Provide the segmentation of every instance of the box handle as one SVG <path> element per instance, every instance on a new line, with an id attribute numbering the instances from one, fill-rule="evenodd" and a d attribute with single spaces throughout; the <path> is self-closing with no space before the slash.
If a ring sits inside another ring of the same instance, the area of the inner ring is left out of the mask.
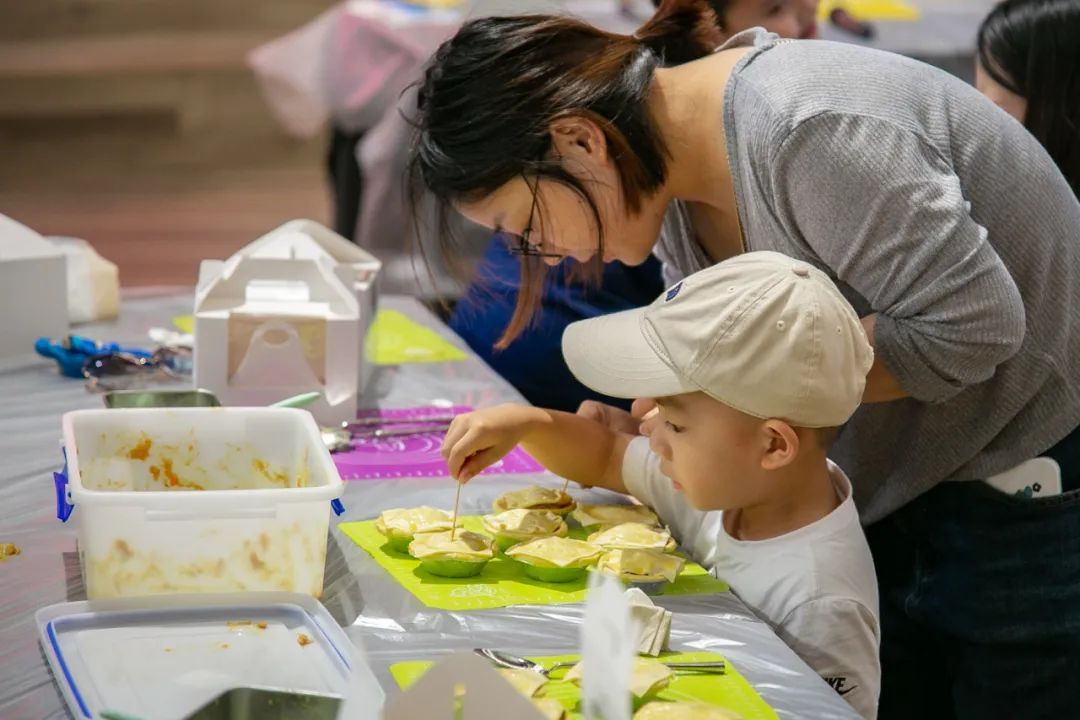
<path id="1" fill-rule="evenodd" d="M 71 500 L 68 478 L 68 465 L 66 452 L 66 448 L 61 447 L 64 458 L 64 465 L 62 471 L 53 473 L 54 483 L 56 495 L 56 514 L 58 519 L 65 523 L 70 518 L 71 514 L 75 507 Z"/>
<path id="2" fill-rule="evenodd" d="M 162 521 L 166 522 L 175 521 L 206 520 L 209 515 L 213 519 L 271 519 L 276 517 L 277 513 L 276 507 L 240 508 L 224 512 L 215 511 L 211 513 L 192 510 L 163 510 L 149 509 L 145 510 L 145 517 L 149 522 Z"/>
<path id="3" fill-rule="evenodd" d="M 336 516 L 341 516 L 345 511 L 345 507 L 342 502 L 339 498 L 334 498 L 336 499 L 331 500 L 331 507 Z"/>

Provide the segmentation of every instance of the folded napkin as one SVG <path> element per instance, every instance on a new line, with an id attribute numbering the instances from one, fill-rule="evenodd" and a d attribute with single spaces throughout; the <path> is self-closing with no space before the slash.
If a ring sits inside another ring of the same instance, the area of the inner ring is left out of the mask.
<path id="1" fill-rule="evenodd" d="M 636 587 L 625 591 L 630 607 L 631 616 L 638 625 L 640 629 L 638 649 L 639 654 L 657 657 L 668 645 L 670 636 L 672 613 L 654 604 L 647 594 Z"/>

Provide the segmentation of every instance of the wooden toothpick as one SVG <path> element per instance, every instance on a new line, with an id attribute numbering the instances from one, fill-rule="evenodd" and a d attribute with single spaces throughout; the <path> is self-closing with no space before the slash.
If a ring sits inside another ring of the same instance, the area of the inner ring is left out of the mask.
<path id="1" fill-rule="evenodd" d="M 461 490 L 463 483 L 458 482 L 455 496 L 453 514 L 450 542 L 454 542 L 456 533 L 456 523 L 458 515 L 458 510 Z"/>

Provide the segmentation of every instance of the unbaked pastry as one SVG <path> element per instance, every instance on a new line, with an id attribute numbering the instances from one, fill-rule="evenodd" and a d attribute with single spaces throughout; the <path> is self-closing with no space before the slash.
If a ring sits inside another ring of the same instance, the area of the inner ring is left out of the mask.
<path id="1" fill-rule="evenodd" d="M 519 544 L 507 550 L 506 555 L 538 567 L 581 568 L 593 565 L 603 552 L 603 549 L 585 541 L 558 537 L 546 537 Z"/>
<path id="2" fill-rule="evenodd" d="M 493 512 L 498 513 L 508 510 L 520 508 L 525 509 L 537 509 L 548 510 L 563 515 L 570 512 L 576 505 L 570 496 L 559 489 L 548 488 L 539 486 L 530 486 L 523 489 L 509 492 L 499 497 L 493 504 Z"/>
<path id="3" fill-rule="evenodd" d="M 402 537 L 410 537 L 418 533 L 430 532 L 447 531 L 453 527 L 453 519 L 450 513 L 440 509 L 425 506 L 410 508 L 399 508 L 383 511 L 375 522 L 375 527 L 380 533 L 389 538 Z"/>
<path id="4" fill-rule="evenodd" d="M 640 549 L 616 549 L 605 552 L 596 565 L 598 570 L 616 576 L 625 581 L 643 583 L 665 581 L 674 582 L 686 562 L 682 557 L 654 550 Z"/>
<path id="5" fill-rule="evenodd" d="M 579 504 L 570 516 L 583 527 L 599 526 L 602 528 L 629 522 L 636 522 L 652 527 L 659 527 L 660 523 L 657 515 L 648 507 L 641 505 L 626 504 L 610 505 L 591 505 Z"/>
<path id="6" fill-rule="evenodd" d="M 654 694 L 666 688 L 670 682 L 673 675 L 672 670 L 661 662 L 649 658 L 635 657 L 629 684 L 630 693 L 638 698 L 643 698 Z M 582 677 L 582 664 L 578 663 L 569 670 L 565 677 L 565 681 L 580 684 Z"/>
<path id="7" fill-rule="evenodd" d="M 675 552 L 676 543 L 667 529 L 657 530 L 638 523 L 631 522 L 616 525 L 592 534 L 588 537 L 588 542 L 601 546 L 608 550 L 617 549 L 650 549 L 665 552 Z"/>
<path id="8" fill-rule="evenodd" d="M 488 537 L 477 533 L 461 530 L 454 533 L 454 538 L 451 542 L 451 531 L 416 534 L 409 548 L 409 553 L 415 558 L 425 560 L 455 560 L 477 562 L 489 560 L 494 556 L 492 541 Z"/>
<path id="9" fill-rule="evenodd" d="M 565 536 L 567 532 L 567 525 L 561 516 L 548 510 L 516 508 L 498 513 L 483 516 L 482 520 L 484 528 L 496 537 L 513 539 L 519 542 L 541 537 L 556 536 Z"/>
<path id="10" fill-rule="evenodd" d="M 742 720 L 742 716 L 731 710 L 710 704 L 695 702 L 670 702 L 654 701 L 645 705 L 633 715 L 633 720 Z"/>

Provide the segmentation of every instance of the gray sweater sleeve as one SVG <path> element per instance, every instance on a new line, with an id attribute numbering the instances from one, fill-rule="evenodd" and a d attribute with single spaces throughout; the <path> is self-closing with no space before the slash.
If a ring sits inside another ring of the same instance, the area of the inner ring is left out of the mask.
<path id="1" fill-rule="evenodd" d="M 987 231 L 972 219 L 957 176 L 937 150 L 911 130 L 871 116 L 827 112 L 803 121 L 778 147 L 772 162 L 772 195 L 780 220 L 838 279 L 867 299 L 877 314 L 874 349 L 902 387 L 916 399 L 928 402 L 944 402 L 967 386 L 991 379 L 997 366 L 1019 351 L 1025 332 L 1025 310 L 1020 293 L 1005 265 L 987 240 Z"/>

